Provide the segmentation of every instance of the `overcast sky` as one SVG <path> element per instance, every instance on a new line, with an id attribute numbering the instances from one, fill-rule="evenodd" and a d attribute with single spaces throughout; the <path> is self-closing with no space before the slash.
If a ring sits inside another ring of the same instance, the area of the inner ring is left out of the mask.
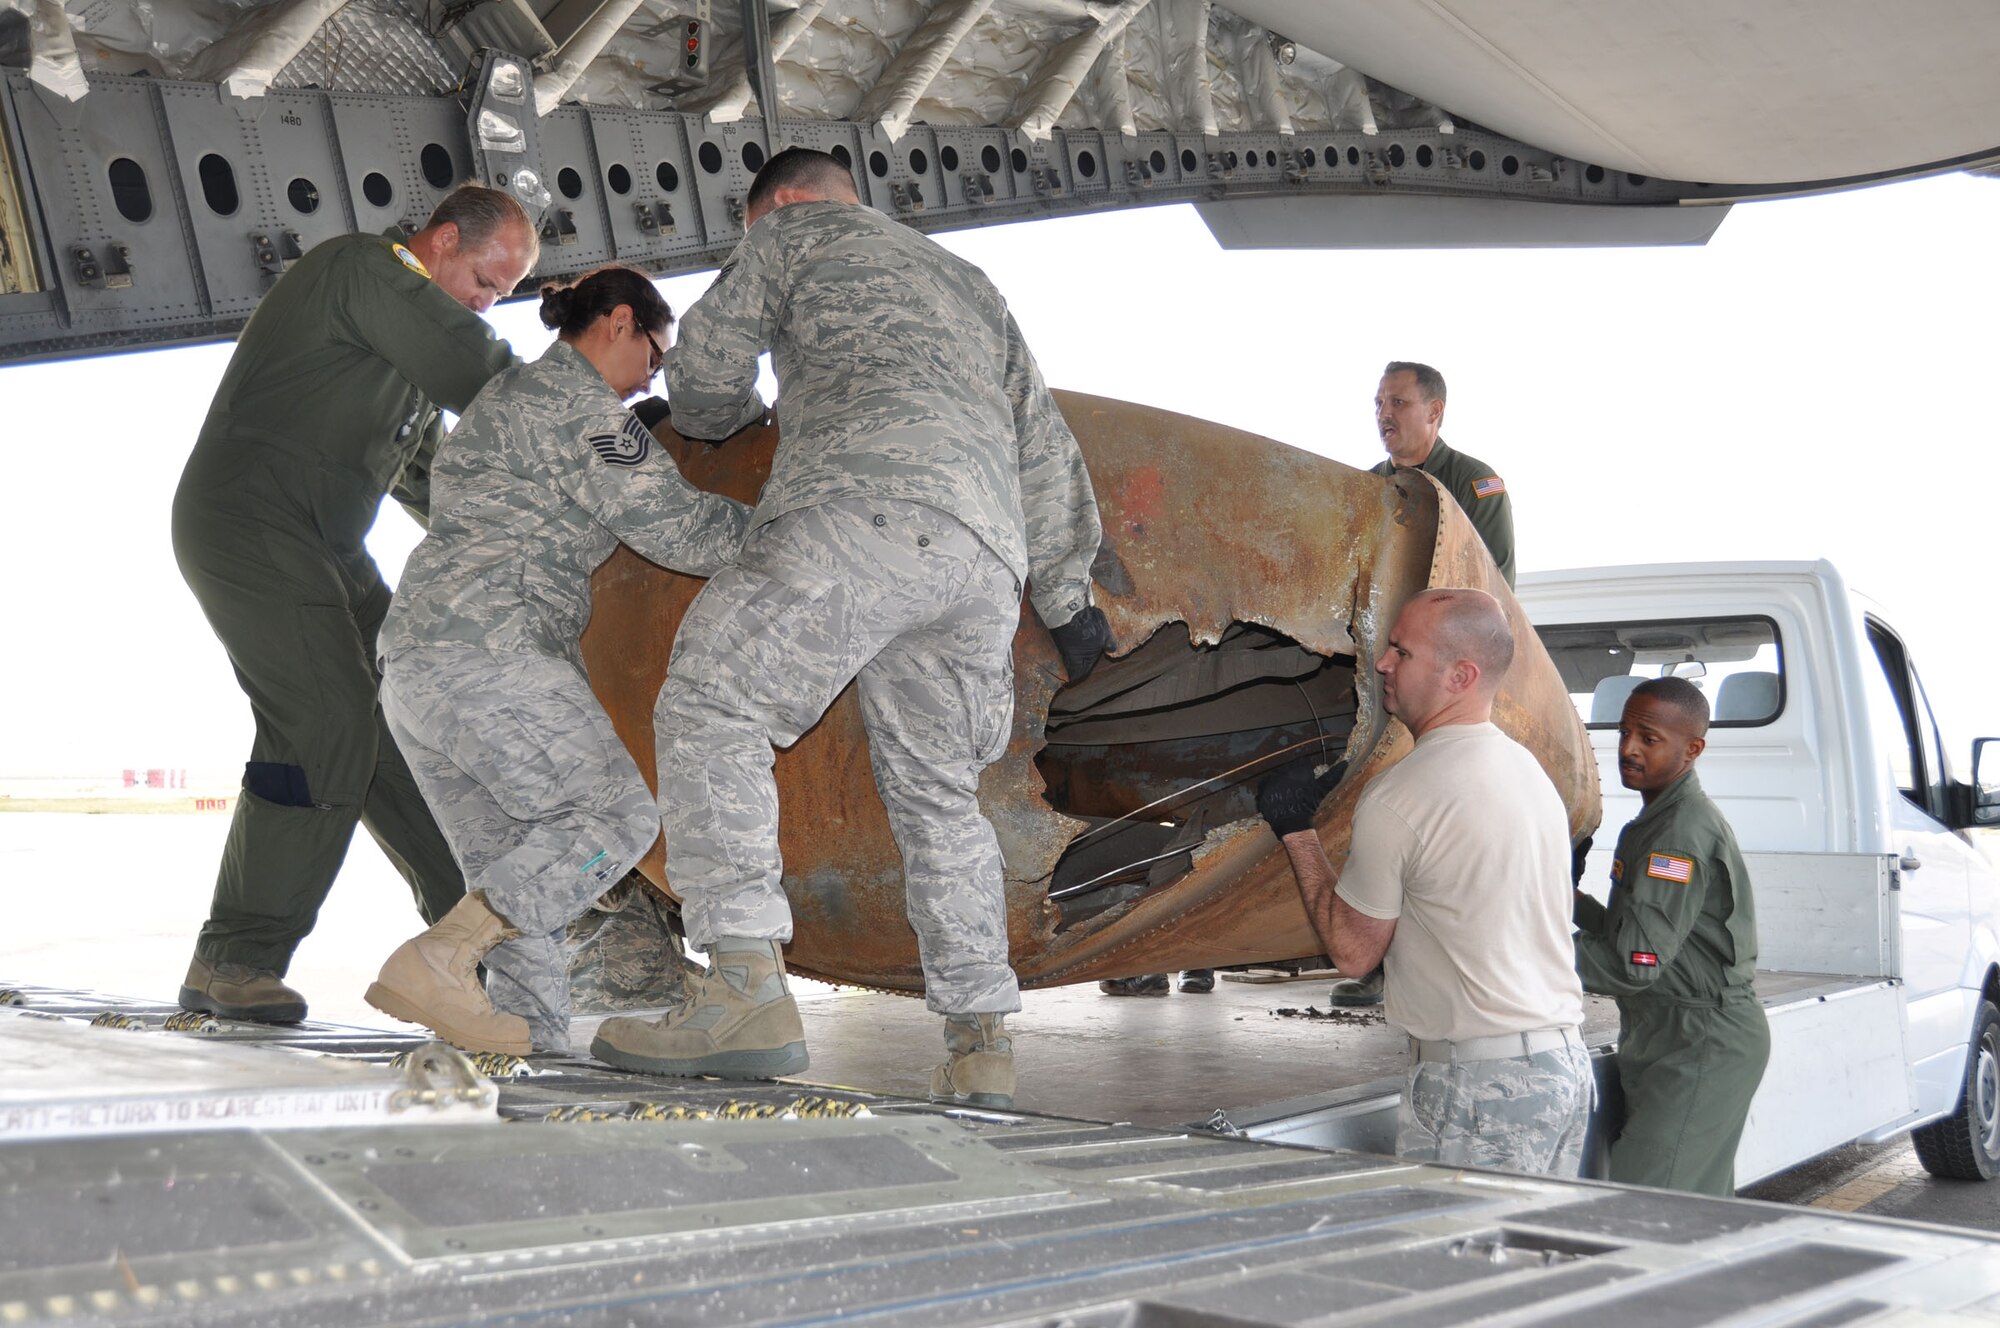
<path id="1" fill-rule="evenodd" d="M 2000 498 L 1994 402 L 2000 181 L 1954 176 L 1826 197 L 1737 207 L 1707 247 L 1665 250 L 1223 253 L 1185 206 L 1025 224 L 941 237 L 987 270 L 1009 299 L 1051 385 L 1130 399 L 1223 422 L 1361 466 L 1380 459 L 1370 403 L 1384 361 L 1428 360 L 1451 383 L 1444 437 L 1501 471 L 1513 496 L 1522 571 L 1608 563 L 1828 557 L 1883 605 L 1914 651 L 1962 779 L 1971 736 L 2000 733 L 1994 505 Z M 0 667 L 10 705 L 0 775 L 113 773 L 124 766 L 175 766 L 232 780 L 249 748 L 249 710 L 173 561 L 167 526 L 172 490 L 230 349 L 225 345 L 0 369 L 11 490 L 0 545 L 10 576 L 10 643 Z M 392 504 L 370 542 L 392 579 L 419 532 Z M 535 355 L 548 339 L 524 303 L 491 315 L 523 354 Z M 707 274 L 662 283 L 677 311 L 705 288 Z"/>

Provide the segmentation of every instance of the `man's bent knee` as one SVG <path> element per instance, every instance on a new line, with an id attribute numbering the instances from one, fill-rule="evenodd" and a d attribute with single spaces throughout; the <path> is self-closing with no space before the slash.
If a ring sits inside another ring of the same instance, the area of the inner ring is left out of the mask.
<path id="1" fill-rule="evenodd" d="M 252 761 L 246 763 L 242 786 L 248 792 L 265 801 L 278 806 L 308 808 L 320 805 L 314 800 L 304 769 L 300 766 L 281 763 Z"/>

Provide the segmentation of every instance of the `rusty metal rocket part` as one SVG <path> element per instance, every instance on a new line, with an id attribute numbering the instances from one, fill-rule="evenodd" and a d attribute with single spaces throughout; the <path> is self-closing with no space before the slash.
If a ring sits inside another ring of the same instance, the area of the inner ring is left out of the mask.
<path id="1" fill-rule="evenodd" d="M 1317 828 L 1337 868 L 1347 855 L 1353 805 L 1367 781 L 1410 750 L 1408 731 L 1384 714 L 1373 662 L 1402 603 L 1428 586 L 1476 586 L 1496 594 L 1513 620 L 1517 650 L 1494 720 L 1536 755 L 1568 806 L 1573 836 L 1594 830 L 1600 812 L 1595 760 L 1564 686 L 1463 512 L 1421 472 L 1382 478 L 1254 435 L 1130 403 L 1058 392 L 1091 471 L 1106 531 L 1094 578 L 1120 648 L 1080 685 L 1067 688 L 1054 646 L 1029 606 L 1014 642 L 1016 705 L 1010 747 L 983 777 L 979 796 L 1004 851 L 1012 959 L 1025 986 L 1318 955 L 1322 950 L 1280 847 L 1253 809 L 1256 779 L 1285 759 L 1352 760 L 1348 775 L 1321 810 Z M 922 990 L 915 939 L 905 920 L 900 858 L 873 783 L 859 710 L 850 687 L 815 728 L 776 758 L 786 888 L 796 919 L 790 966 L 830 980 L 911 992 Z M 582 644 L 593 687 L 643 772 L 654 776 L 652 715 L 677 625 L 701 583 L 621 550 L 595 574 L 593 617 Z M 753 428 L 721 448 L 683 441 L 664 422 L 656 433 L 695 485 L 752 502 L 768 473 L 777 431 Z M 663 848 L 657 843 L 640 870 L 665 889 Z"/>

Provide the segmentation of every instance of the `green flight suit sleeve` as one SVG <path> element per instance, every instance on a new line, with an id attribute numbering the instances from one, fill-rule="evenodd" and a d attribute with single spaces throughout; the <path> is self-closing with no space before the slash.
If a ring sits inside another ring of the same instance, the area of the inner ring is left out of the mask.
<path id="1" fill-rule="evenodd" d="M 424 427 L 418 446 L 391 486 L 390 495 L 421 528 L 428 531 L 432 467 L 445 433 L 441 414 L 433 409 Z"/>
<path id="2" fill-rule="evenodd" d="M 507 342 L 496 337 L 485 320 L 450 297 L 430 279 L 385 253 L 351 265 L 347 297 L 337 303 L 338 338 L 366 349 L 389 363 L 431 402 L 459 415 L 492 377 L 517 362 Z"/>
<path id="3" fill-rule="evenodd" d="M 1031 596 L 1046 626 L 1055 627 L 1066 623 L 1090 603 L 1090 570 L 1101 542 L 1101 524 L 1092 484 L 1078 444 L 1051 395 L 1011 313 L 1006 317 L 1007 361 L 1004 385 L 1020 446 L 1020 480 Z"/>
<path id="4" fill-rule="evenodd" d="M 1681 849 L 1645 846 L 1627 858 L 1621 844 L 1619 877 L 1614 887 L 1613 904 L 1595 930 L 1580 930 L 1575 939 L 1577 968 L 1587 991 L 1602 995 L 1627 996 L 1645 993 L 1672 967 L 1702 911 L 1713 860 Z"/>
<path id="5" fill-rule="evenodd" d="M 760 419 L 766 409 L 756 390 L 760 355 L 771 348 L 778 330 L 781 285 L 778 270 L 780 257 L 774 248 L 775 226 L 754 226 L 721 269 L 714 283 L 684 316 L 677 344 L 669 351 L 665 365 L 675 429 L 685 438 L 716 441 L 729 437 Z"/>
<path id="6" fill-rule="evenodd" d="M 1510 589 L 1515 585 L 1515 538 L 1510 495 L 1503 489 L 1499 494 L 1480 498 L 1467 486 L 1468 491 L 1456 495 L 1486 546 L 1494 562 Z"/>
<path id="7" fill-rule="evenodd" d="M 1581 930 L 1590 933 L 1602 933 L 1607 915 L 1606 906 L 1594 897 L 1578 891 L 1575 896 L 1573 922 Z"/>
<path id="8" fill-rule="evenodd" d="M 548 466 L 560 488 L 624 543 L 657 565 L 698 576 L 711 576 L 735 557 L 745 535 L 750 509 L 729 498 L 699 490 L 687 482 L 635 415 L 622 411 L 580 417 L 559 433 L 537 437 L 546 444 Z"/>

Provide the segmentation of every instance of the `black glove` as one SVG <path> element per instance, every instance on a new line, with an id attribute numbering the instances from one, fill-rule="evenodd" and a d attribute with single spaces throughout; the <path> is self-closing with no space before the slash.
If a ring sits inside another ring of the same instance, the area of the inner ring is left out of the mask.
<path id="1" fill-rule="evenodd" d="M 1280 767 L 1260 781 L 1256 793 L 1257 809 L 1279 837 L 1311 829 L 1313 816 L 1325 798 L 1340 781 L 1347 770 L 1347 760 L 1336 761 L 1323 775 L 1314 776 L 1312 759 L 1304 758 Z"/>
<path id="2" fill-rule="evenodd" d="M 670 406 L 667 399 L 654 395 L 645 398 L 633 404 L 630 408 L 648 430 L 653 430 L 662 422 L 670 418 Z"/>
<path id="3" fill-rule="evenodd" d="M 1579 887 L 1586 868 L 1586 859 L 1593 845 L 1593 836 L 1586 836 L 1573 848 L 1572 867 L 1572 885 Z"/>
<path id="4" fill-rule="evenodd" d="M 1050 629 L 1050 634 L 1061 655 L 1069 683 L 1079 682 L 1089 675 L 1105 652 L 1115 644 L 1108 622 L 1101 609 L 1091 606 L 1081 610 L 1068 622 Z"/>

